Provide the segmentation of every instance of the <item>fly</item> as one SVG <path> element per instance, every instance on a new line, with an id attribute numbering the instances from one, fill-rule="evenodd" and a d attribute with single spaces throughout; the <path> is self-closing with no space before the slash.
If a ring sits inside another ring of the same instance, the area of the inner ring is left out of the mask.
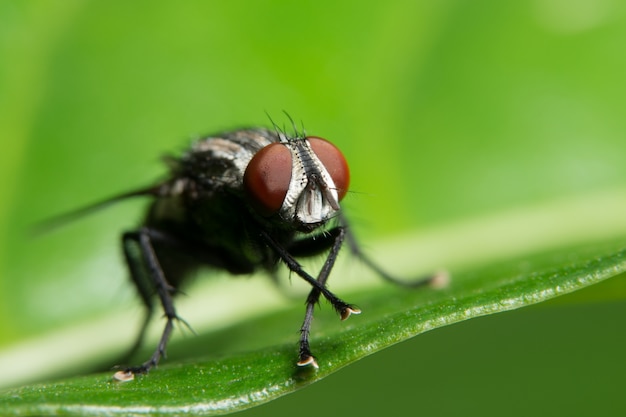
<path id="1" fill-rule="evenodd" d="M 166 321 L 156 349 L 145 362 L 116 373 L 117 380 L 131 380 L 135 374 L 144 374 L 156 366 L 164 355 L 175 321 L 179 320 L 173 299 L 176 293 L 193 271 L 205 266 L 221 269 L 234 275 L 247 274 L 260 270 L 273 274 L 281 263 L 311 286 L 300 331 L 297 365 L 318 368 L 318 363 L 311 350 L 309 337 L 315 307 L 321 296 L 329 302 L 342 320 L 361 312 L 356 306 L 341 299 L 327 288 L 327 280 L 344 243 L 369 267 L 386 280 L 415 287 L 428 284 L 434 277 L 425 277 L 407 284 L 389 275 L 361 251 L 340 208 L 340 203 L 348 191 L 350 175 L 346 159 L 338 148 L 327 140 L 295 131 L 292 136 L 276 126 L 274 130 L 263 128 L 242 129 L 206 137 L 196 142 L 179 158 L 169 158 L 170 174 L 168 179 L 151 187 L 127 193 L 68 215 L 72 217 L 129 197 L 146 196 L 152 199 L 142 224 L 138 229 L 123 233 L 121 239 L 124 256 L 132 280 L 145 307 L 146 313 L 135 347 L 139 346 L 155 309 L 155 299 L 159 302 Z M 316 276 L 304 270 L 297 259 L 326 253 L 326 259 Z"/>

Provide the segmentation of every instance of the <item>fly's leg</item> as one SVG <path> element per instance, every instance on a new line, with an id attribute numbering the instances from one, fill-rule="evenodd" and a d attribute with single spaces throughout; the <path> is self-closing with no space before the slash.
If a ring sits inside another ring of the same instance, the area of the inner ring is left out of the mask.
<path id="1" fill-rule="evenodd" d="M 122 238 L 125 256 L 128 263 L 132 278 L 147 308 L 147 316 L 136 344 L 138 346 L 145 332 L 152 310 L 151 291 L 147 286 L 143 276 L 144 271 L 158 296 L 165 314 L 166 322 L 161 338 L 155 351 L 150 358 L 141 365 L 127 368 L 124 373 L 140 374 L 146 373 L 152 368 L 157 365 L 161 357 L 165 356 L 166 347 L 173 328 L 173 322 L 178 319 L 171 294 L 176 290 L 168 284 L 158 260 L 151 241 L 151 230 L 145 227 L 139 230 L 125 233 Z M 141 262 L 133 256 L 132 249 L 133 245 L 137 245 L 140 253 Z"/>
<path id="2" fill-rule="evenodd" d="M 308 274 L 289 252 L 283 246 L 279 244 L 270 236 L 266 232 L 262 232 L 261 236 L 264 240 L 276 253 L 279 257 L 287 266 L 292 271 L 309 283 L 313 288 L 318 290 L 331 304 L 343 320 L 347 319 L 350 315 L 358 310 L 353 306 L 340 299 L 326 288 L 325 283 L 327 277 L 324 278 L 322 283 Z M 335 259 L 332 259 L 330 267 L 334 264 Z"/>
<path id="3" fill-rule="evenodd" d="M 296 363 L 300 366 L 312 365 L 315 369 L 319 367 L 314 356 L 312 355 L 309 344 L 309 337 L 311 324 L 315 305 L 319 302 L 319 298 L 321 293 L 319 289 L 313 288 L 307 297 L 305 318 L 300 330 L 301 335 L 300 338 L 299 361 Z M 324 264 L 318 276 L 317 282 L 324 287 L 336 260 L 346 235 L 346 229 L 343 227 L 338 227 L 328 232 L 332 235 L 336 235 L 333 244 Z M 360 310 L 351 305 L 351 314 L 361 314 Z M 349 318 L 349 313 L 347 317 L 342 315 L 342 320 Z"/>
<path id="4" fill-rule="evenodd" d="M 332 245 L 336 238 L 338 229 L 343 228 L 346 242 L 352 254 L 358 258 L 368 267 L 385 280 L 397 285 L 411 288 L 415 288 L 438 283 L 443 286 L 447 280 L 447 275 L 442 272 L 417 278 L 412 280 L 401 279 L 390 274 L 378 265 L 362 251 L 354 235 L 351 231 L 343 215 L 340 219 L 340 226 L 313 237 L 296 241 L 290 246 L 289 251 L 294 257 L 315 255 L 324 252 Z"/>
<path id="5" fill-rule="evenodd" d="M 145 307 L 145 315 L 138 335 L 134 343 L 127 353 L 122 358 L 120 362 L 127 362 L 138 350 L 141 346 L 154 311 L 153 299 L 152 298 L 154 289 L 149 284 L 148 277 L 145 276 L 144 259 L 142 255 L 135 252 L 136 248 L 136 239 L 130 235 L 137 232 L 125 233 L 122 237 L 123 250 L 126 263 L 129 270 L 131 279 L 136 288 Z"/>
<path id="6" fill-rule="evenodd" d="M 429 285 L 444 286 L 448 280 L 448 276 L 446 272 L 441 272 L 430 275 L 423 276 L 412 280 L 406 280 L 398 278 L 390 274 L 378 265 L 368 256 L 362 251 L 353 233 L 349 230 L 347 222 L 344 216 L 340 213 L 340 221 L 345 230 L 347 244 L 352 254 L 359 258 L 363 263 L 385 280 L 397 285 L 413 288 L 423 287 Z"/>
<path id="7" fill-rule="evenodd" d="M 339 314 L 342 320 L 346 320 L 351 314 L 360 314 L 360 310 L 354 306 L 343 301 L 336 296 L 326 288 L 326 283 L 336 259 L 345 237 L 345 229 L 342 227 L 338 227 L 329 231 L 326 235 L 334 237 L 331 242 L 332 246 L 324 264 L 318 275 L 318 279 L 315 279 L 303 270 L 300 264 L 282 246 L 278 244 L 268 235 L 263 235 L 268 244 L 276 251 L 279 256 L 287 265 L 289 269 L 297 274 L 304 279 L 313 287 L 307 298 L 305 317 L 300 330 L 299 355 L 298 366 L 304 366 L 311 365 L 316 368 L 319 368 L 315 358 L 311 353 L 309 341 L 310 330 L 315 306 L 318 303 L 320 295 L 323 295 L 332 305 Z M 301 241 L 301 246 L 307 246 L 306 242 L 312 241 L 315 237 Z"/>

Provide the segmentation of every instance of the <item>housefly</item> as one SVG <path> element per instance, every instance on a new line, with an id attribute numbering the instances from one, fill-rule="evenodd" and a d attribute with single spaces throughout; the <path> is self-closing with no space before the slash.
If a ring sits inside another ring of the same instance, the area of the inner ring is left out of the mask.
<path id="1" fill-rule="evenodd" d="M 261 270 L 273 274 L 281 263 L 311 286 L 300 331 L 297 365 L 319 367 L 311 350 L 309 338 L 315 305 L 322 296 L 329 302 L 342 320 L 361 312 L 356 306 L 341 299 L 329 290 L 326 284 L 341 247 L 345 242 L 356 257 L 386 280 L 413 286 L 425 285 L 432 281 L 433 277 L 425 277 L 408 284 L 389 275 L 360 250 L 339 205 L 348 191 L 350 176 L 348 165 L 341 151 L 329 141 L 294 130 L 292 135 L 274 125 L 274 130 L 263 128 L 242 129 L 206 137 L 197 141 L 181 157 L 167 159 L 170 170 L 169 178 L 153 186 L 126 193 L 71 214 L 80 214 L 128 197 L 145 196 L 152 200 L 140 228 L 123 233 L 121 240 L 124 256 L 132 280 L 146 309 L 146 317 L 135 347 L 139 346 L 158 300 L 165 317 L 165 325 L 156 349 L 145 362 L 118 372 L 115 377 L 120 380 L 132 379 L 133 375 L 146 373 L 158 364 L 165 351 L 175 321 L 179 320 L 173 299 L 175 294 L 192 272 L 203 266 L 224 270 L 233 275 L 248 274 Z M 304 269 L 296 259 L 325 254 L 325 262 L 315 276 Z"/>

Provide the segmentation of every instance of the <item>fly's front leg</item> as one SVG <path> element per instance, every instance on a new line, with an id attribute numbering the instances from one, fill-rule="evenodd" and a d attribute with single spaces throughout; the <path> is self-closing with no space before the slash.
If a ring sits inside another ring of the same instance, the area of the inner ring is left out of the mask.
<path id="1" fill-rule="evenodd" d="M 315 368 L 319 368 L 315 358 L 311 353 L 309 341 L 310 330 L 315 306 L 318 302 L 321 294 L 333 305 L 343 321 L 353 314 L 360 314 L 360 310 L 354 306 L 343 301 L 337 297 L 326 288 L 326 283 L 344 240 L 345 236 L 345 229 L 341 226 L 326 232 L 323 236 L 316 236 L 300 241 L 295 244 L 297 252 L 304 254 L 309 250 L 313 253 L 321 249 L 318 238 L 331 244 L 330 251 L 323 266 L 316 280 L 303 270 L 299 263 L 294 259 L 293 255 L 287 252 L 282 246 L 278 244 L 267 234 L 263 235 L 269 245 L 275 250 L 291 271 L 296 273 L 312 285 L 312 289 L 307 297 L 305 317 L 300 330 L 300 344 L 298 366 L 304 366 L 311 365 Z"/>
<path id="2" fill-rule="evenodd" d="M 321 292 L 318 288 L 313 288 L 310 292 L 307 298 L 305 318 L 300 330 L 301 335 L 300 338 L 299 361 L 296 363 L 300 366 L 312 365 L 313 367 L 318 368 L 316 359 L 311 352 L 309 342 L 310 329 L 313 317 L 314 307 L 318 303 Z M 346 229 L 343 227 L 337 227 L 328 232 L 327 236 L 335 236 L 334 242 L 323 266 L 316 281 L 324 287 L 334 265 L 346 235 Z M 350 314 L 360 314 L 361 310 L 350 305 L 349 314 L 341 316 L 342 320 L 347 319 Z"/>
<path id="3" fill-rule="evenodd" d="M 260 235 L 264 240 L 276 253 L 279 257 L 287 266 L 290 270 L 298 275 L 311 285 L 313 288 L 318 290 L 331 304 L 343 320 L 347 319 L 350 315 L 358 310 L 353 306 L 340 299 L 326 288 L 325 283 L 327 277 L 323 279 L 323 283 L 313 277 L 305 271 L 299 263 L 295 260 L 294 256 L 290 253 L 281 245 L 274 240 L 270 235 L 263 231 Z M 331 269 L 335 259 L 332 258 Z"/>
<path id="4" fill-rule="evenodd" d="M 172 295 L 175 289 L 168 284 L 155 252 L 152 244 L 151 229 L 147 228 L 142 228 L 136 231 L 128 232 L 123 235 L 123 243 L 124 251 L 132 277 L 148 310 L 148 315 L 152 310 L 151 291 L 146 287 L 146 283 L 142 276 L 144 272 L 158 296 L 165 314 L 166 322 L 162 335 L 156 350 L 148 360 L 139 366 L 127 368 L 121 375 L 145 373 L 158 364 L 160 358 L 164 356 L 167 344 L 173 328 L 173 321 L 178 319 L 173 302 Z M 141 258 L 141 265 L 138 264 L 137 259 L 133 257 L 132 250 L 133 245 L 138 246 Z M 142 335 L 145 330 L 146 321 L 142 330 Z"/>

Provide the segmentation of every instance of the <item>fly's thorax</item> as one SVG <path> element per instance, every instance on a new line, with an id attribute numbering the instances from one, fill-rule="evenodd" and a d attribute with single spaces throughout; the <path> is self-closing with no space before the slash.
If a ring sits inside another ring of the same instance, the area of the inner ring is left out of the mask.
<path id="1" fill-rule="evenodd" d="M 245 170 L 253 156 L 266 146 L 279 140 L 278 136 L 273 132 L 266 129 L 243 129 L 238 131 L 228 132 L 218 136 L 207 137 L 195 142 L 191 149 L 184 158 L 184 163 L 189 168 L 185 174 L 196 179 L 200 177 L 211 180 L 217 185 L 221 183 L 233 188 L 241 188 Z"/>
<path id="2" fill-rule="evenodd" d="M 339 203 L 346 193 L 349 183 L 349 170 L 344 156 L 333 144 L 321 138 L 315 137 L 303 137 L 292 139 L 281 137 L 281 142 L 266 146 L 253 157 L 245 170 L 244 179 L 244 188 L 247 199 L 256 212 L 266 218 L 274 218 L 299 230 L 311 230 L 336 216 L 340 208 Z"/>

